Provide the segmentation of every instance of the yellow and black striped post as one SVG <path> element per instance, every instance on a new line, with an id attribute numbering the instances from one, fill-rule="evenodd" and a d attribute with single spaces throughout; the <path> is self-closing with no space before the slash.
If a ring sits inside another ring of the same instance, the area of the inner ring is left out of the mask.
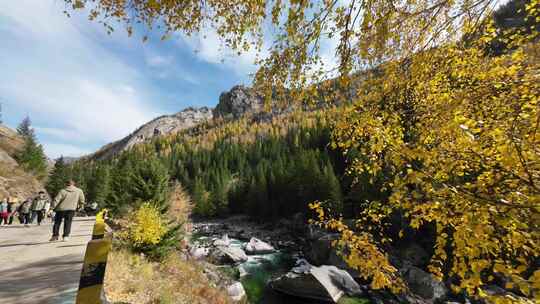
<path id="1" fill-rule="evenodd" d="M 103 304 L 102 300 L 103 284 L 108 254 L 111 248 L 112 240 L 112 235 L 107 232 L 107 227 L 104 220 L 106 211 L 104 210 L 97 214 L 95 224 L 93 230 L 92 240 L 88 242 L 83 265 L 76 302 L 78 304 Z"/>

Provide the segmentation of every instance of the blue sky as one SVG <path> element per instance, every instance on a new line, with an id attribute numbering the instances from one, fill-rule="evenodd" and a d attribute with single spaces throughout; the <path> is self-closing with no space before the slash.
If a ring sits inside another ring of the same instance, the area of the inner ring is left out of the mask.
<path id="1" fill-rule="evenodd" d="M 255 55 L 250 53 L 237 57 L 220 48 L 219 40 L 211 33 L 206 33 L 205 40 L 199 37 L 189 38 L 179 36 L 160 42 L 157 33 L 148 33 L 151 39 L 143 44 L 141 40 L 141 32 L 130 38 L 120 26 L 111 36 L 107 34 L 100 24 L 87 21 L 85 13 L 77 13 L 68 18 L 63 12 L 65 3 L 60 0 L 16 0 L 18 1 L 0 1 L 0 99 L 3 106 L 3 120 L 9 127 L 15 127 L 25 116 L 29 115 L 48 156 L 54 158 L 61 155 L 78 156 L 92 152 L 107 143 L 122 138 L 142 124 L 159 115 L 174 113 L 188 106 L 215 106 L 221 93 L 236 84 L 251 84 L 249 74 L 254 72 L 253 60 Z"/>

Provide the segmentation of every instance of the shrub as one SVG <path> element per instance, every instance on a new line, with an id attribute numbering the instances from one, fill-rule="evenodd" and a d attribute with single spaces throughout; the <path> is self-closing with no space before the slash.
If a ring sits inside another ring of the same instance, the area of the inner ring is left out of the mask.
<path id="1" fill-rule="evenodd" d="M 140 208 L 134 211 L 130 217 L 131 220 L 128 226 L 128 237 L 132 246 L 137 249 L 144 249 L 159 244 L 162 239 L 167 232 L 166 226 L 163 222 L 161 215 L 158 209 L 149 202 L 142 204 Z"/>

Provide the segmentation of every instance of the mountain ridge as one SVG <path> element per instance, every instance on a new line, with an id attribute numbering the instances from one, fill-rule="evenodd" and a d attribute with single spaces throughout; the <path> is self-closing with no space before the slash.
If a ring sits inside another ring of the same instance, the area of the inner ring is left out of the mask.
<path id="1" fill-rule="evenodd" d="M 148 141 L 157 136 L 173 134 L 196 126 L 214 119 L 237 119 L 245 114 L 261 112 L 264 106 L 262 97 L 256 94 L 253 89 L 242 85 L 236 85 L 229 90 L 221 93 L 218 104 L 214 108 L 205 106 L 201 107 L 196 107 L 190 106 L 174 114 L 166 115 L 162 115 L 144 124 L 127 136 L 121 139 L 105 145 L 95 152 L 81 158 L 93 160 L 102 160 L 110 158 L 132 148 L 134 146 Z"/>

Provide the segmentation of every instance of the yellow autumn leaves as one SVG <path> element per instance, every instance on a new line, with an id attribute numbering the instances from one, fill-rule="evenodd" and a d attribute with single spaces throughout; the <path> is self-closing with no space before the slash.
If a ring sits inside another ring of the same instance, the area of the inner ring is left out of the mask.
<path id="1" fill-rule="evenodd" d="M 131 215 L 127 231 L 127 236 L 131 243 L 136 247 L 141 247 L 151 245 L 155 245 L 159 243 L 166 232 L 167 228 L 158 209 L 150 203 L 144 203 L 136 210 Z"/>

